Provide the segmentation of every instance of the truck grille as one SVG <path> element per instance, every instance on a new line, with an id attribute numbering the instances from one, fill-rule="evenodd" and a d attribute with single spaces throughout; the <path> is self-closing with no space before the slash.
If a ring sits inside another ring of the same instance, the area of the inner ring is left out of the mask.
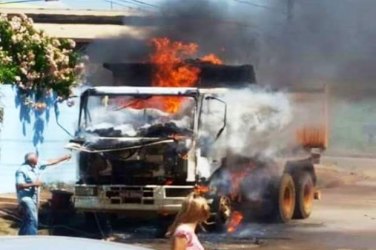
<path id="1" fill-rule="evenodd" d="M 133 187 L 112 187 L 109 189 L 111 190 L 106 192 L 106 197 L 110 199 L 112 205 L 113 204 L 154 204 L 153 195 L 153 188 Z"/>
<path id="2" fill-rule="evenodd" d="M 75 195 L 78 196 L 96 196 L 98 193 L 97 187 L 78 186 L 76 186 L 75 189 Z"/>

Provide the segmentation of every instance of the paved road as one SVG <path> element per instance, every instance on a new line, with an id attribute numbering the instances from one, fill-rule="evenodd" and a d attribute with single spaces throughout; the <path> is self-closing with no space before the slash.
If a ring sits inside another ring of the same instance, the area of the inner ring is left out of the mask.
<path id="1" fill-rule="evenodd" d="M 362 157 L 353 157 L 331 156 L 324 156 L 321 160 L 324 165 L 333 165 L 338 167 L 342 170 L 347 170 L 352 171 L 358 174 L 361 174 L 365 176 L 376 178 L 376 158 Z"/>
<path id="2" fill-rule="evenodd" d="M 323 197 L 321 201 L 316 201 L 314 211 L 311 217 L 307 220 L 299 221 L 295 221 L 287 225 L 275 225 L 269 224 L 265 225 L 255 224 L 251 224 L 243 225 L 239 232 L 235 235 L 230 236 L 222 235 L 200 235 L 207 249 L 229 249 L 233 250 L 240 249 L 251 249 L 256 248 L 265 250 L 280 249 L 312 250 L 341 249 L 365 249 L 376 250 L 376 181 L 365 180 L 351 185 L 333 188 L 323 190 Z M 151 240 L 144 241 L 143 245 L 157 249 L 168 249 L 168 242 L 164 240 Z M 254 237 L 263 239 L 260 245 L 254 243 Z"/>

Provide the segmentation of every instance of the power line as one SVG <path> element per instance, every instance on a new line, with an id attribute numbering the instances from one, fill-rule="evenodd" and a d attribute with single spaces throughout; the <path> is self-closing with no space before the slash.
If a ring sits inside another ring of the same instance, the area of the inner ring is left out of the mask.
<path id="1" fill-rule="evenodd" d="M 113 3 L 114 4 L 122 7 L 128 8 L 132 8 L 129 6 L 127 6 L 123 4 L 117 2 L 113 0 L 104 0 L 102 1 L 107 2 L 111 4 L 111 8 Z"/>
<path id="2" fill-rule="evenodd" d="M 147 3 L 143 1 L 137 0 L 130 0 L 130 1 L 145 5 L 151 7 L 155 8 L 159 8 L 159 6 L 152 4 Z"/>
<path id="3" fill-rule="evenodd" d="M 128 3 L 134 5 L 139 6 L 138 9 L 140 9 L 144 11 L 148 11 L 148 10 L 140 8 L 142 7 L 146 7 L 145 4 L 142 4 L 138 2 L 135 2 L 131 0 L 116 0 L 124 3 Z M 147 7 L 160 8 L 157 6 L 153 6 L 147 5 Z"/>
<path id="4" fill-rule="evenodd" d="M 112 4 L 110 5 L 114 4 L 118 6 L 120 6 L 124 8 L 139 10 L 144 11 L 148 11 L 145 9 L 141 8 L 141 4 L 136 6 L 140 6 L 140 7 L 136 7 L 134 6 L 136 3 L 125 0 L 102 0 L 109 3 Z M 128 5 L 125 4 L 127 3 L 132 4 L 132 6 Z"/>
<path id="5" fill-rule="evenodd" d="M 6 4 L 21 3 L 36 2 L 40 2 L 45 0 L 19 0 L 17 1 L 12 1 L 4 2 L 0 2 L 0 4 Z"/>
<path id="6" fill-rule="evenodd" d="M 287 21 L 290 22 L 292 21 L 293 17 L 293 12 L 295 1 L 296 0 L 287 0 Z"/>
<path id="7" fill-rule="evenodd" d="M 286 12 L 279 8 L 267 5 L 264 5 L 255 3 L 245 0 L 232 0 L 238 3 L 249 5 L 255 7 L 261 8 L 273 11 L 276 11 L 281 13 L 285 15 L 287 14 Z"/>

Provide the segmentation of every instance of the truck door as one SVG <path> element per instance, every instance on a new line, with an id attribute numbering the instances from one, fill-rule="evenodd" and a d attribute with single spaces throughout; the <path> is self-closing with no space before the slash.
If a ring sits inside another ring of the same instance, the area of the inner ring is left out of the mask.
<path id="1" fill-rule="evenodd" d="M 222 136 L 227 124 L 227 106 L 226 102 L 217 97 L 213 95 L 207 95 L 202 97 L 200 109 L 199 124 L 198 138 L 197 157 L 197 174 L 202 178 L 209 178 L 212 172 L 218 167 L 220 163 L 220 159 L 216 159 L 215 148 L 219 145 L 215 142 Z"/>

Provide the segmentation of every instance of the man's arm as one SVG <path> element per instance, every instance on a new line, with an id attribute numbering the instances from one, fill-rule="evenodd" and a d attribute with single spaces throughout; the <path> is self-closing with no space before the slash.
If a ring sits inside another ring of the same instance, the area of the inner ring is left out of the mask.
<path id="1" fill-rule="evenodd" d="M 59 158 L 51 160 L 49 160 L 46 162 L 47 163 L 42 165 L 47 166 L 55 165 L 59 163 L 70 159 L 71 157 L 71 155 L 66 155 L 64 156 L 63 156 Z"/>

